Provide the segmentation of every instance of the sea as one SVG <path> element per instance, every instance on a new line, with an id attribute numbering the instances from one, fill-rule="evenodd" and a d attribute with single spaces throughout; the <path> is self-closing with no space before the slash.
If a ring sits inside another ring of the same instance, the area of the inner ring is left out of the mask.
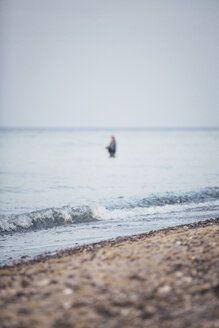
<path id="1" fill-rule="evenodd" d="M 123 236 L 127 236 L 168 227 L 205 220 L 219 216 L 219 128 L 213 128 L 137 128 L 0 128 L 0 265 L 2 266 L 25 260 L 34 259 L 37 255 L 54 254 L 59 250 Z M 116 137 L 117 147 L 116 158 L 110 158 L 106 149 L 111 135 Z"/>

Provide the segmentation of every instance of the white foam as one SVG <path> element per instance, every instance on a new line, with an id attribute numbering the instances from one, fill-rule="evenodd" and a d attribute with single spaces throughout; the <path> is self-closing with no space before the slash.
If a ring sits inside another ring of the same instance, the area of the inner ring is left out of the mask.
<path id="1" fill-rule="evenodd" d="M 206 211 L 211 205 L 211 207 L 215 206 L 219 206 L 219 200 L 206 203 L 192 204 L 179 204 L 160 206 L 153 206 L 144 208 L 142 207 L 127 208 L 119 209 L 106 209 L 105 207 L 101 206 L 92 207 L 93 214 L 96 219 L 101 220 L 110 220 L 123 219 L 142 217 L 153 215 L 159 215 L 171 213 L 180 213 L 180 212 L 197 210 L 199 208 L 205 208 Z"/>

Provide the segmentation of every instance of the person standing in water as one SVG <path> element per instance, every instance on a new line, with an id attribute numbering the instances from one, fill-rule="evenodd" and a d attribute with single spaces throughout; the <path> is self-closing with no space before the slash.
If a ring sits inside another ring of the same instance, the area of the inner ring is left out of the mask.
<path id="1" fill-rule="evenodd" d="M 108 151 L 110 155 L 110 157 L 115 157 L 116 149 L 116 141 L 114 136 L 111 136 L 110 141 L 110 142 L 109 146 L 105 147 Z"/>

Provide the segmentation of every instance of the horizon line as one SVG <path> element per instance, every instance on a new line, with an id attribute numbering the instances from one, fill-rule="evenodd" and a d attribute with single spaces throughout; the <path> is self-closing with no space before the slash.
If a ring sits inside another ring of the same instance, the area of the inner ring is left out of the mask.
<path id="1" fill-rule="evenodd" d="M 104 126 L 14 126 L 0 125 L 0 129 L 61 129 L 89 129 L 104 129 L 108 130 L 113 129 L 119 129 L 123 130 L 128 129 L 219 129 L 219 125 L 217 126 L 125 126 L 112 126 L 108 127 Z"/>

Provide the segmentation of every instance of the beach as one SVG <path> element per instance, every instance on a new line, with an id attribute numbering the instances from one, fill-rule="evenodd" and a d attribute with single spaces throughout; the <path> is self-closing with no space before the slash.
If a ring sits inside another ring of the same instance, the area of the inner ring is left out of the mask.
<path id="1" fill-rule="evenodd" d="M 26 327 L 61 327 L 65 328 L 76 327 L 104 327 L 108 328 L 133 327 L 219 327 L 219 273 L 218 257 L 219 258 L 218 218 L 197 223 L 178 226 L 133 236 L 116 238 L 111 240 L 64 250 L 52 256 L 39 256 L 34 260 L 3 267 L 0 271 L 0 326 L 5 328 Z"/>
<path id="2" fill-rule="evenodd" d="M 67 128 L 6 128 L 0 130 L 0 153 L 2 154 L 0 164 L 0 247 L 0 266 L 11 264 L 25 256 L 30 259 L 38 255 L 119 237 L 135 235 L 147 232 L 205 220 L 211 218 L 219 217 L 219 181 L 218 168 L 219 156 L 218 151 L 219 129 L 181 129 L 115 128 L 112 132 L 105 128 L 83 129 Z M 105 148 L 109 138 L 109 133 L 116 136 L 117 146 L 116 158 L 110 158 Z"/>

